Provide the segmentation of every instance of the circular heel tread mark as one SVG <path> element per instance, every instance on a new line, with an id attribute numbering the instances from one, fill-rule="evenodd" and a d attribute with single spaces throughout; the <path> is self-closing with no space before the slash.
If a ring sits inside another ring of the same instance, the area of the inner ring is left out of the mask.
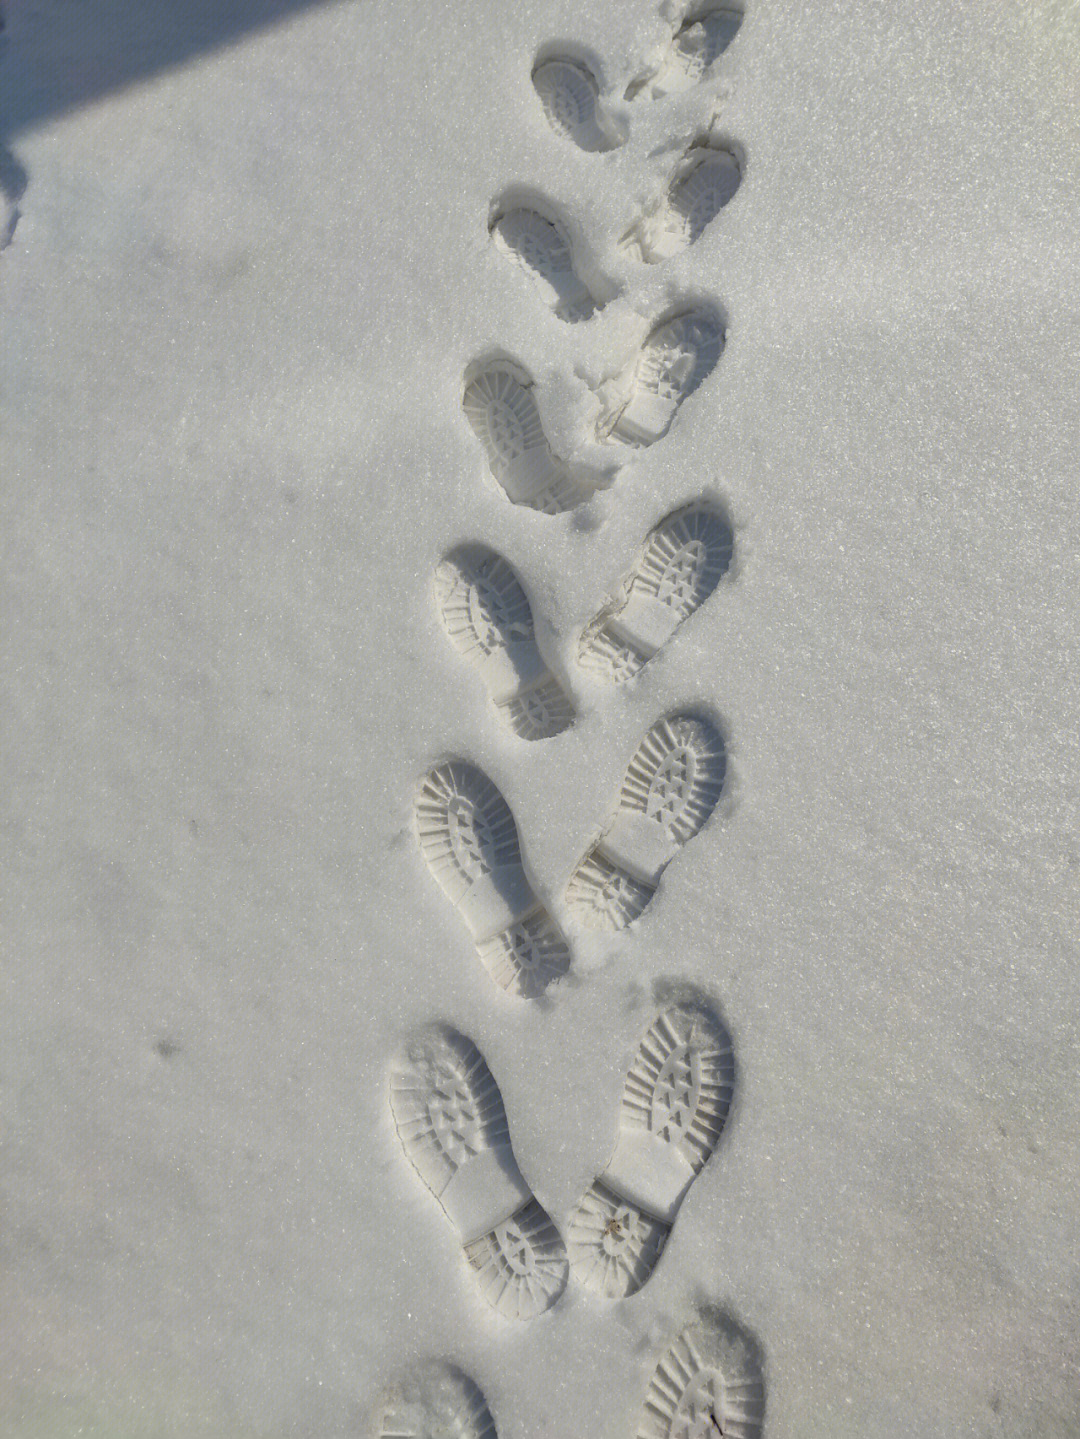
<path id="1" fill-rule="evenodd" d="M 505 705 L 507 716 L 514 731 L 521 738 L 533 740 L 553 737 L 565 731 L 573 723 L 574 711 L 569 697 L 553 677 L 549 678 Z"/>
<path id="2" fill-rule="evenodd" d="M 489 1233 L 467 1245 L 465 1251 L 468 1261 L 476 1272 L 484 1297 L 491 1306 L 510 1319 L 529 1320 L 550 1308 L 564 1290 L 568 1275 L 568 1260 L 562 1240 L 549 1216 L 535 1200 L 531 1200 L 512 1216 Z"/>
<path id="3" fill-rule="evenodd" d="M 568 1232 L 568 1250 L 576 1272 L 585 1285 L 611 1299 L 627 1298 L 638 1291 L 650 1277 L 658 1262 L 671 1227 L 632 1202 L 608 1189 L 599 1178 L 583 1197 L 572 1217 Z"/>
<path id="4" fill-rule="evenodd" d="M 608 614 L 603 614 L 587 626 L 582 635 L 579 650 L 579 662 L 584 668 L 598 672 L 613 683 L 623 683 L 638 673 L 647 661 L 647 657 L 640 653 L 608 627 Z"/>
<path id="5" fill-rule="evenodd" d="M 509 992 L 526 999 L 536 998 L 552 984 L 558 982 L 569 971 L 571 959 L 569 948 L 548 914 L 538 909 L 492 939 L 484 942 L 479 947 L 480 958 L 494 980 Z"/>
<path id="6" fill-rule="evenodd" d="M 643 912 L 655 892 L 654 888 L 636 879 L 595 850 L 583 860 L 568 881 L 565 898 L 568 907 L 580 914 L 586 927 L 616 930 L 626 927 Z"/>

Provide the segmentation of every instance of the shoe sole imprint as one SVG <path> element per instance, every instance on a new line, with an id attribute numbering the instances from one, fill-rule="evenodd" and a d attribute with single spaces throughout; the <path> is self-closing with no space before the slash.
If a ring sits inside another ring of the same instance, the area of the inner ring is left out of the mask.
<path id="1" fill-rule="evenodd" d="M 486 1301 L 503 1316 L 527 1321 L 549 1308 L 565 1288 L 568 1266 L 563 1240 L 523 1179 L 513 1154 L 502 1097 L 489 1069 L 473 1042 L 455 1031 L 435 1026 L 415 1037 L 392 1069 L 389 1102 L 404 1152 L 457 1231 Z"/>
<path id="2" fill-rule="evenodd" d="M 704 1322 L 686 1327 L 660 1361 L 648 1387 L 636 1439 L 760 1439 L 764 1419 L 765 1395 L 760 1364 L 747 1338 L 731 1323 Z"/>
<path id="3" fill-rule="evenodd" d="M 717 1145 L 730 1105 L 734 1082 L 734 1064 L 730 1041 L 719 1019 L 708 1010 L 677 1005 L 661 1012 L 645 1034 L 626 1078 L 621 1102 L 617 1142 L 610 1161 L 580 1202 L 568 1226 L 568 1248 L 573 1269 L 584 1284 L 611 1299 L 627 1298 L 641 1288 L 655 1269 L 687 1191 Z"/>
<path id="4" fill-rule="evenodd" d="M 739 161 L 731 151 L 705 144 L 696 144 L 689 149 L 676 169 L 663 202 L 652 212 L 641 217 L 628 231 L 620 243 L 620 249 L 651 265 L 680 253 L 694 243 L 738 190 L 742 176 Z"/>
<path id="5" fill-rule="evenodd" d="M 699 13 L 684 21 L 674 34 L 667 50 L 659 64 L 651 73 L 631 83 L 625 93 L 625 99 L 632 100 L 644 95 L 656 99 L 685 91 L 705 79 L 711 66 L 733 41 L 744 19 L 741 12 L 729 7 L 699 7 L 694 7 Z"/>
<path id="6" fill-rule="evenodd" d="M 600 387 L 602 410 L 597 426 L 597 438 L 640 448 L 651 445 L 667 433 L 680 406 L 713 371 L 723 350 L 724 334 L 718 322 L 700 311 L 688 311 L 663 321 L 653 329 L 629 370 L 621 377 Z"/>
<path id="7" fill-rule="evenodd" d="M 457 1439 L 497 1439 L 497 1431 L 485 1398 L 476 1383 L 452 1366 L 429 1362 L 412 1371 L 407 1378 L 393 1388 L 384 1400 L 378 1431 L 379 1439 L 441 1439 L 444 1435 Z"/>
<path id="8" fill-rule="evenodd" d="M 491 227 L 491 235 L 498 249 L 526 272 L 556 316 L 571 323 L 589 319 L 600 306 L 575 268 L 571 244 L 561 225 L 534 208 L 518 206 L 499 212 Z"/>
<path id="9" fill-rule="evenodd" d="M 466 417 L 482 446 L 491 472 L 511 501 L 552 515 L 569 510 L 589 499 L 598 482 L 584 472 L 573 469 L 553 454 L 543 429 L 530 375 L 521 367 L 510 361 L 497 360 L 486 364 L 467 374 L 462 406 Z"/>
<path id="10" fill-rule="evenodd" d="M 677 630 L 711 595 L 730 566 L 733 550 L 733 530 L 716 508 L 701 500 L 672 512 L 651 531 L 635 565 L 621 585 L 619 593 L 583 631 L 579 644 L 579 664 L 617 684 L 635 675 L 669 641 Z"/>
<path id="11" fill-rule="evenodd" d="M 570 956 L 566 941 L 530 887 L 523 868 L 517 831 L 509 806 L 495 785 L 476 766 L 453 760 L 432 770 L 420 785 L 414 806 L 419 845 L 434 879 L 460 913 L 474 939 L 481 960 L 494 980 L 509 993 L 521 998 L 534 998 L 569 971 Z"/>
<path id="12" fill-rule="evenodd" d="M 449 553 L 435 571 L 435 595 L 443 625 L 454 648 L 477 667 L 496 706 L 518 736 L 530 740 L 546 739 L 564 731 L 573 723 L 574 713 L 570 699 L 547 667 L 536 644 L 532 611 L 525 593 L 510 563 L 483 545 L 465 545 Z"/>
<path id="13" fill-rule="evenodd" d="M 599 88 L 595 76 L 585 64 L 567 57 L 554 57 L 536 66 L 532 73 L 532 80 L 548 122 L 557 135 L 570 141 L 586 152 L 602 152 L 616 148 L 623 142 L 607 124 L 600 111 Z"/>
<path id="14" fill-rule="evenodd" d="M 588 852 L 568 881 L 565 899 L 568 910 L 576 915 L 587 929 L 621 930 L 638 917 L 653 897 L 664 869 L 705 824 L 722 794 L 727 756 L 722 736 L 708 720 L 692 714 L 674 714 L 652 725 L 630 762 L 621 787 L 616 812 L 594 847 Z"/>

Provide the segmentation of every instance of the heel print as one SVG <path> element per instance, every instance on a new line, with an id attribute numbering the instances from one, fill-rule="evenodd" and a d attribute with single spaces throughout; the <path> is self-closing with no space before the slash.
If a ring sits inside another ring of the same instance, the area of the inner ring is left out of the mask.
<path id="1" fill-rule="evenodd" d="M 618 596 L 584 629 L 579 646 L 579 664 L 616 684 L 634 676 L 673 636 L 678 627 L 706 601 L 729 568 L 733 551 L 733 530 L 716 508 L 698 501 L 670 514 L 650 532 L 637 563 L 623 582 Z"/>
<path id="2" fill-rule="evenodd" d="M 636 447 L 647 447 L 667 433 L 679 407 L 710 374 L 720 358 L 724 341 L 723 331 L 715 321 L 700 312 L 688 312 L 661 323 L 651 332 L 636 361 L 625 375 L 601 389 L 604 410 L 597 425 L 597 438 Z"/>
<path id="3" fill-rule="evenodd" d="M 506 1317 L 529 1320 L 550 1307 L 565 1287 L 568 1268 L 564 1245 L 550 1218 L 534 1199 L 514 1159 L 501 1094 L 482 1056 L 470 1040 L 450 1029 L 434 1028 L 414 1038 L 391 1075 L 390 1100 L 395 1124 L 405 1153 L 458 1232 L 466 1256 L 487 1302 Z"/>
<path id="4" fill-rule="evenodd" d="M 663 1011 L 645 1034 L 624 1085 L 615 1150 L 608 1164 L 578 1205 L 568 1228 L 568 1247 L 572 1264 L 583 1283 L 610 1298 L 624 1298 L 638 1291 L 653 1272 L 687 1191 L 717 1145 L 732 1099 L 734 1064 L 729 1037 L 717 1017 L 704 1010 L 682 1005 Z"/>
<path id="5" fill-rule="evenodd" d="M 435 575 L 435 593 L 443 625 L 455 649 L 477 667 L 497 708 L 520 737 L 530 740 L 549 738 L 566 730 L 574 719 L 572 703 L 545 664 L 536 643 L 531 607 L 515 572 L 508 562 L 485 546 L 471 545 L 454 550 L 439 566 Z"/>
<path id="6" fill-rule="evenodd" d="M 491 473 L 513 503 L 528 506 L 550 515 L 572 509 L 589 498 L 597 484 L 585 474 L 573 470 L 554 455 L 544 433 L 529 374 L 513 362 L 500 360 L 484 365 L 468 377 L 462 403 L 467 420 L 482 444 Z"/>
<path id="7" fill-rule="evenodd" d="M 541 292 L 547 304 L 559 318 L 571 323 L 589 319 L 599 306 L 575 269 L 570 242 L 559 224 L 531 208 L 521 207 L 502 212 L 492 225 L 491 233 L 498 249 L 526 272 Z"/>
<path id="8" fill-rule="evenodd" d="M 658 722 L 647 733 L 629 765 L 620 790 L 617 808 L 601 837 L 570 878 L 564 901 L 587 928 L 620 930 L 638 917 L 652 898 L 664 869 L 681 849 L 706 823 L 722 793 L 726 764 L 724 741 L 712 724 L 699 716 L 673 715 Z"/>
<path id="9" fill-rule="evenodd" d="M 498 985 L 520 998 L 535 998 L 568 971 L 571 957 L 564 939 L 530 887 L 522 865 L 517 830 L 509 807 L 498 789 L 478 768 L 456 760 L 430 771 L 417 792 L 415 815 L 420 846 L 432 875 L 464 920 L 474 938 L 482 962 Z"/>
<path id="10" fill-rule="evenodd" d="M 765 1399 L 760 1363 L 749 1341 L 731 1323 L 712 1321 L 685 1328 L 661 1360 L 649 1384 L 636 1439 L 760 1439 L 764 1417 Z"/>

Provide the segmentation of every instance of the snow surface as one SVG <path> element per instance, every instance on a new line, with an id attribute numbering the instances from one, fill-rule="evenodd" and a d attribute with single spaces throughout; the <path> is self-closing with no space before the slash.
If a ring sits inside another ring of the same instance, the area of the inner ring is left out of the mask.
<path id="1" fill-rule="evenodd" d="M 646 0 L 315 4 L 192 52 L 95 91 L 86 78 L 127 43 L 124 16 L 179 7 L 17 0 L 0 64 L 9 176 L 26 173 L 2 285 L 5 773 L 0 1431 L 8 1439 L 335 1439 L 364 1434 L 379 1391 L 424 1358 L 451 1360 L 480 1384 L 504 1439 L 631 1437 L 658 1354 L 701 1304 L 717 1304 L 761 1345 L 768 1439 L 1073 1439 L 1080 1434 L 1077 1019 L 1080 255 L 1078 251 L 1080 12 L 1074 3 L 748 2 L 741 33 L 705 84 L 670 99 L 616 100 L 677 22 Z M 482 1304 L 449 1225 L 400 1152 L 386 1097 L 390 1056 L 414 1026 L 442 1020 L 473 1037 L 501 1087 L 520 1169 L 559 1227 L 610 1155 L 623 1072 L 667 985 L 695 984 L 718 1004 L 736 1048 L 737 1095 L 717 1152 L 691 1190 L 654 1278 L 632 1299 L 610 1303 L 575 1284 L 539 1319 L 514 1324 Z M 420 856 L 411 825 L 414 787 L 431 763 L 453 754 L 483 767 L 512 805 L 534 889 L 565 922 L 562 887 L 609 811 L 628 756 L 657 716 L 696 703 L 719 719 L 730 745 L 726 796 L 630 930 L 575 939 L 572 976 L 531 1004 L 498 991 Z M 723 309 L 727 350 L 661 441 L 624 459 L 611 488 L 562 517 L 510 505 L 460 410 L 465 367 L 497 350 L 530 370 L 555 453 L 594 462 L 595 386 L 622 370 L 659 316 L 688 298 Z M 514 736 L 440 628 L 430 577 L 448 548 L 478 539 L 513 563 L 532 600 L 541 645 L 580 712 L 572 729 L 533 745 Z M 616 689 L 577 667 L 577 642 L 657 519 L 704 493 L 720 498 L 736 531 L 732 574 L 638 678 Z M 694 246 L 646 267 L 617 246 L 716 112 L 745 161 L 740 190 Z M 493 202 L 516 190 L 546 197 L 611 300 L 589 323 L 564 324 L 488 237 Z M 564 45 L 590 60 L 627 144 L 587 154 L 552 133 L 529 79 L 535 57 Z"/>

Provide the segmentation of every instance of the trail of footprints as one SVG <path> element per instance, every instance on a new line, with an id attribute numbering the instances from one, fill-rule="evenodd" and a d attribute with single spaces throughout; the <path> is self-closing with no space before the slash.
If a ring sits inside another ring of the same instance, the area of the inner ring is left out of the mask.
<path id="1" fill-rule="evenodd" d="M 605 1301 L 624 1301 L 644 1287 L 661 1259 L 678 1211 L 719 1141 L 733 1097 L 735 1070 L 731 1041 L 716 1012 L 698 999 L 666 1006 L 649 1023 L 626 1075 L 612 1150 L 560 1235 L 517 1165 L 499 1086 L 474 1041 L 445 1025 L 431 1025 L 406 1043 L 391 1067 L 390 1106 L 403 1151 L 453 1228 L 480 1296 L 507 1320 L 531 1321 L 555 1305 L 571 1277 Z M 675 710 L 653 722 L 628 760 L 612 811 L 585 844 L 553 915 L 533 889 L 513 814 L 496 785 L 473 763 L 451 757 L 420 780 L 414 799 L 415 834 L 427 868 L 471 935 L 478 958 L 498 987 L 517 1000 L 537 1000 L 569 973 L 576 930 L 621 931 L 644 914 L 671 860 L 706 827 L 724 791 L 725 740 L 708 714 Z M 478 541 L 450 549 L 433 573 L 434 604 L 447 638 L 514 737 L 530 742 L 552 740 L 575 724 L 573 686 L 542 650 L 527 589 L 507 559 Z M 718 505 L 702 498 L 669 512 L 647 535 L 618 588 L 579 632 L 577 666 L 596 684 L 618 686 L 635 677 L 712 595 L 731 567 L 735 537 Z M 709 1312 L 672 1339 L 642 1394 L 636 1439 L 758 1439 L 764 1416 L 764 1389 L 757 1347 L 728 1317 Z M 492 477 L 512 503 L 554 516 L 584 503 L 618 471 L 589 469 L 556 455 L 545 433 L 531 373 L 516 359 L 499 353 L 474 362 L 464 377 L 462 408 Z M 698 303 L 659 316 L 634 360 L 597 389 L 594 441 L 624 452 L 662 441 L 685 400 L 707 380 L 721 358 L 725 335 L 716 313 Z M 691 140 L 662 194 L 625 231 L 617 247 L 632 260 L 655 266 L 693 245 L 738 190 L 743 166 L 734 149 L 707 133 Z M 495 248 L 524 276 L 533 297 L 570 325 L 594 320 L 604 303 L 580 274 L 567 226 L 543 200 L 509 198 L 492 206 L 489 227 Z M 493 1416 L 477 1384 L 449 1364 L 420 1365 L 384 1397 L 377 1429 L 382 1439 L 497 1439 Z M 541 53 L 531 79 L 544 114 L 559 139 L 597 156 L 626 143 L 625 111 L 609 102 L 591 69 L 573 54 Z M 622 102 L 660 101 L 705 81 L 739 29 L 742 14 L 726 7 L 688 10 L 664 49 L 625 87 Z"/>
<path id="2" fill-rule="evenodd" d="M 555 515 L 577 507 L 610 482 L 613 475 L 576 466 L 555 454 L 545 432 L 530 373 L 516 358 L 501 356 L 475 362 L 465 373 L 463 411 L 481 446 L 490 473 L 511 502 Z M 689 304 L 660 317 L 628 368 L 599 386 L 594 441 L 637 449 L 653 444 L 667 433 L 681 405 L 708 378 L 721 356 L 725 336 L 717 313 Z M 734 151 L 708 133 L 692 139 L 662 196 L 629 226 L 618 245 L 624 254 L 657 265 L 693 244 L 740 188 L 742 165 Z M 580 273 L 567 230 L 554 211 L 537 202 L 496 204 L 489 228 L 497 249 L 526 274 L 552 311 L 569 324 L 588 320 L 604 307 Z M 604 117 L 596 78 L 584 63 L 567 56 L 553 56 L 538 64 L 531 78 L 554 133 L 588 152 L 603 152 L 622 143 L 615 126 Z M 741 18 L 732 10 L 715 10 L 685 23 L 656 67 L 629 87 L 625 99 L 672 94 L 698 83 L 734 37 Z"/>

